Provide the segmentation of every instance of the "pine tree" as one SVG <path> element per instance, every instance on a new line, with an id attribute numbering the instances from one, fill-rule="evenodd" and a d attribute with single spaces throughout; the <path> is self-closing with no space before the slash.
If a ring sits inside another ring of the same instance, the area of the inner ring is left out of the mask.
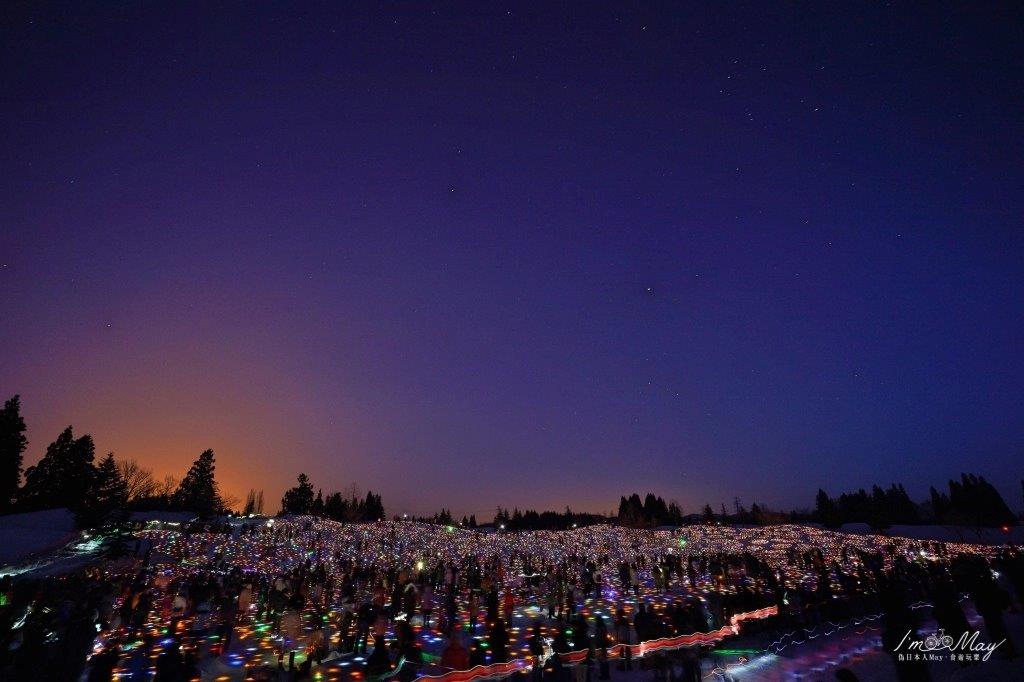
<path id="1" fill-rule="evenodd" d="M 819 489 L 816 499 L 815 518 L 826 527 L 831 528 L 838 528 L 842 523 L 842 521 L 839 510 L 836 504 L 823 489 Z"/>
<path id="2" fill-rule="evenodd" d="M 127 518 L 128 489 L 115 461 L 112 453 L 108 453 L 100 462 L 96 469 L 92 487 L 81 508 L 76 511 L 76 523 L 80 528 L 98 528 L 122 524 Z"/>
<path id="3" fill-rule="evenodd" d="M 255 513 L 256 497 L 255 489 L 250 489 L 247 495 L 245 504 L 242 513 L 243 516 L 249 516 Z"/>
<path id="4" fill-rule="evenodd" d="M 386 519 L 385 510 L 382 503 L 382 497 L 378 494 L 373 494 L 372 491 L 368 491 L 366 498 L 363 504 L 363 509 L 362 520 L 366 522 L 371 522 Z"/>
<path id="5" fill-rule="evenodd" d="M 313 487 L 305 473 L 300 473 L 297 479 L 298 485 L 286 491 L 281 501 L 282 513 L 302 515 L 309 513 L 314 501 Z"/>
<path id="6" fill-rule="evenodd" d="M 674 500 L 668 504 L 668 525 L 678 526 L 683 524 L 683 516 L 681 508 L 677 502 Z"/>
<path id="7" fill-rule="evenodd" d="M 23 454 L 28 443 L 25 436 L 26 426 L 20 412 L 20 395 L 15 395 L 6 401 L 0 413 L 0 514 L 9 511 L 18 490 L 22 470 Z"/>
<path id="8" fill-rule="evenodd" d="M 202 517 L 214 515 L 222 511 L 223 505 L 214 476 L 215 466 L 215 457 L 212 449 L 206 449 L 192 465 L 172 497 L 172 505 L 183 510 L 191 511 Z"/>
<path id="9" fill-rule="evenodd" d="M 19 497 L 27 509 L 42 509 L 64 507 L 74 510 L 81 508 L 90 489 L 95 473 L 94 465 L 95 449 L 91 436 L 87 435 L 75 439 L 70 425 L 48 447 L 46 453 L 37 465 L 28 468 L 25 473 L 25 485 Z"/>

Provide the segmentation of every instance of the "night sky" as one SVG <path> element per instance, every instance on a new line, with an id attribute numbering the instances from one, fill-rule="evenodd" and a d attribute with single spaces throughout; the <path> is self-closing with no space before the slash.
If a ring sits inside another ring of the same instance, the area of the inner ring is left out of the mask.
<path id="1" fill-rule="evenodd" d="M 216 450 L 221 487 L 237 496 L 264 487 L 271 508 L 301 470 L 326 492 L 355 483 L 382 493 L 388 513 L 473 512 L 488 520 L 497 504 L 606 511 L 632 490 L 676 498 L 686 513 L 739 498 L 787 508 L 811 506 L 819 485 L 832 492 L 900 480 L 916 498 L 964 470 L 988 476 L 1018 509 L 1024 436 L 1024 171 L 1024 16 L 1012 4 L 775 3 L 597 7 L 595 3 L 397 5 L 249 3 L 218 7 L 102 2 L 5 5 L 0 23 L 0 391 L 21 394 L 33 464 L 65 425 L 93 434 L 97 448 L 179 477 L 204 447 Z"/>

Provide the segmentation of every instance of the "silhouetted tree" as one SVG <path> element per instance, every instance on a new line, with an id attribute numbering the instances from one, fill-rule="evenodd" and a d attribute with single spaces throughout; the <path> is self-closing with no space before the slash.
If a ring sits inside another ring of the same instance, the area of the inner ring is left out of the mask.
<path id="1" fill-rule="evenodd" d="M 385 510 L 382 503 L 382 499 L 380 495 L 374 495 L 372 491 L 368 491 L 366 498 L 363 503 L 362 516 L 362 520 L 369 522 L 386 519 Z"/>
<path id="2" fill-rule="evenodd" d="M 314 501 L 313 487 L 305 473 L 300 473 L 297 478 L 297 485 L 285 492 L 281 503 L 282 513 L 289 514 L 308 514 Z"/>
<path id="3" fill-rule="evenodd" d="M 940 493 L 934 486 L 930 486 L 930 500 L 932 517 L 934 522 L 941 522 L 944 518 L 949 505 L 949 497 L 944 493 Z"/>
<path id="4" fill-rule="evenodd" d="M 734 511 L 737 522 L 742 523 L 747 521 L 748 514 L 739 497 L 734 497 Z"/>
<path id="5" fill-rule="evenodd" d="M 959 481 L 949 480 L 949 501 L 944 517 L 944 521 L 961 524 L 989 527 L 1006 525 L 1013 526 L 1017 525 L 1017 519 L 994 486 L 980 476 L 964 473 Z"/>
<path id="6" fill-rule="evenodd" d="M 215 467 L 215 457 L 212 449 L 208 449 L 201 453 L 198 459 L 194 462 L 174 493 L 172 499 L 173 507 L 194 512 L 200 516 L 209 516 L 219 513 L 223 510 L 223 505 L 214 475 Z"/>
<path id="7" fill-rule="evenodd" d="M 100 462 L 96 468 L 92 486 L 84 502 L 76 512 L 76 524 L 82 528 L 98 528 L 123 524 L 127 519 L 128 489 L 121 475 L 112 453 L 108 453 Z"/>
<path id="8" fill-rule="evenodd" d="M 637 493 L 632 493 L 628 498 L 624 496 L 620 498 L 619 509 L 617 519 L 619 524 L 631 527 L 640 527 L 647 525 L 648 521 L 645 512 L 644 505 Z"/>
<path id="9" fill-rule="evenodd" d="M 119 473 L 125 484 L 129 503 L 154 497 L 157 491 L 158 485 L 153 476 L 151 470 L 143 468 L 134 460 L 118 460 L 117 465 Z"/>
<path id="10" fill-rule="evenodd" d="M 37 465 L 28 468 L 25 473 L 26 484 L 18 497 L 26 509 L 41 509 L 66 507 L 74 511 L 81 507 L 92 485 L 95 470 L 93 465 L 95 448 L 91 436 L 85 435 L 75 440 L 72 429 L 69 425 L 48 448 L 44 456 Z"/>
<path id="11" fill-rule="evenodd" d="M 27 440 L 25 436 L 26 426 L 20 412 L 20 395 L 15 395 L 6 401 L 0 413 L 0 514 L 10 511 L 19 486 L 22 469 L 23 455 L 27 445 Z"/>
<path id="12" fill-rule="evenodd" d="M 823 489 L 819 489 L 816 497 L 815 516 L 816 520 L 828 528 L 837 528 L 842 525 L 842 519 L 836 504 Z"/>
<path id="13" fill-rule="evenodd" d="M 862 488 L 854 492 L 841 493 L 835 502 L 829 498 L 827 505 L 820 489 L 816 501 L 815 519 L 829 527 L 836 527 L 844 523 L 865 522 L 875 529 L 886 529 L 894 523 L 905 524 L 913 524 L 921 521 L 921 510 L 909 497 L 902 485 L 897 483 L 884 490 L 880 485 L 873 485 L 870 494 Z M 931 500 L 931 507 L 942 506 L 942 501 L 937 495 Z"/>
<path id="14" fill-rule="evenodd" d="M 668 524 L 677 526 L 683 524 L 683 514 L 680 505 L 674 500 L 668 504 Z"/>
<path id="15" fill-rule="evenodd" d="M 171 474 L 167 474 L 163 478 L 157 485 L 156 497 L 164 500 L 166 504 L 170 504 L 176 491 L 180 484 L 180 480 Z"/>
<path id="16" fill-rule="evenodd" d="M 243 508 L 242 515 L 246 517 L 255 513 L 256 497 L 256 493 L 254 489 L 250 489 L 247 495 L 245 504 Z"/>

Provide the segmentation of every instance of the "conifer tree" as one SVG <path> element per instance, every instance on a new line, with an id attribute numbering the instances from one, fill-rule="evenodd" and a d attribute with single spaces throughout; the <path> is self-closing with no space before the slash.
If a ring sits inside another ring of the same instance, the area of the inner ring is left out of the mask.
<path id="1" fill-rule="evenodd" d="M 28 443 L 25 435 L 26 425 L 20 413 L 20 395 L 15 395 L 6 401 L 0 413 L 0 514 L 10 510 L 19 487 L 22 470 L 23 454 Z"/>
<path id="2" fill-rule="evenodd" d="M 308 477 L 305 473 L 300 473 L 297 479 L 297 485 L 285 492 L 281 503 L 282 513 L 302 515 L 310 513 L 314 500 L 313 487 Z"/>
<path id="3" fill-rule="evenodd" d="M 127 518 L 128 488 L 113 457 L 113 453 L 108 453 L 100 462 L 96 468 L 92 487 L 82 505 L 76 512 L 76 522 L 79 527 L 88 528 L 98 528 L 122 524 Z"/>
<path id="4" fill-rule="evenodd" d="M 74 510 L 80 509 L 93 484 L 95 448 L 91 436 L 85 435 L 76 440 L 70 425 L 48 447 L 46 453 L 37 465 L 28 468 L 25 473 L 26 482 L 19 498 L 27 509 L 42 509 L 64 507 Z"/>
<path id="5" fill-rule="evenodd" d="M 215 457 L 212 449 L 206 449 L 192 465 L 172 497 L 172 505 L 180 509 L 194 512 L 200 516 L 209 516 L 222 512 L 223 505 L 214 475 L 215 467 Z"/>

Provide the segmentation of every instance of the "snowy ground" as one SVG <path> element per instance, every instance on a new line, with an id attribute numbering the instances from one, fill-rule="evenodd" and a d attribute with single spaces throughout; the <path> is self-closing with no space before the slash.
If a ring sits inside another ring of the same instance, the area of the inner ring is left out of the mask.
<path id="1" fill-rule="evenodd" d="M 836 671 L 845 668 L 853 672 L 861 682 L 889 681 L 897 679 L 894 663 L 889 653 L 881 648 L 881 621 L 865 621 L 860 623 L 844 623 L 842 627 L 826 627 L 819 635 L 799 645 L 787 647 L 777 654 L 749 655 L 750 663 L 740 664 L 737 655 L 728 655 L 722 652 L 762 649 L 766 646 L 762 639 L 741 636 L 730 641 L 704 661 L 703 674 L 705 679 L 744 682 L 822 681 L 835 680 Z M 995 653 L 990 660 L 969 665 L 962 665 L 945 661 L 930 664 L 929 671 L 932 682 L 989 681 L 1024 681 L 1024 658 L 1009 660 Z M 1006 621 L 1012 640 L 1019 651 L 1024 642 L 1024 613 L 1007 613 Z M 968 604 L 966 611 L 973 626 L 986 638 L 983 622 Z M 926 616 L 919 631 L 924 633 L 933 631 L 937 625 Z"/>
<path id="2" fill-rule="evenodd" d="M 998 528 L 980 528 L 963 526 L 913 525 L 895 525 L 880 533 L 885 535 L 922 540 L 991 544 L 997 545 L 1007 543 L 1024 544 L 1024 527 L 1009 528 L 1005 531 Z M 855 524 L 845 524 L 839 529 L 841 532 L 862 535 L 879 534 L 866 524 L 857 523 Z"/>
<path id="3" fill-rule="evenodd" d="M 21 562 L 33 556 L 56 551 L 77 537 L 72 514 L 67 509 L 54 509 L 36 512 L 0 516 L 0 566 Z"/>
<path id="4" fill-rule="evenodd" d="M 895 679 L 895 670 L 889 654 L 881 649 L 879 622 L 866 621 L 846 624 L 775 654 L 762 653 L 770 642 L 770 635 L 732 638 L 703 662 L 703 678 L 709 680 L 765 681 L 800 680 L 834 680 L 837 669 L 848 668 L 862 681 Z M 36 575 L 51 574 L 72 570 L 97 559 L 100 548 L 97 542 L 90 542 L 74 529 L 73 517 L 66 509 L 37 512 L 0 517 L 0 574 L 30 572 Z M 944 541 L 1000 544 L 1009 541 L 1024 541 L 1024 529 L 1013 529 L 1007 534 L 998 529 L 979 530 L 974 528 L 929 526 L 895 526 L 885 533 L 891 536 Z M 1024 680 L 1024 660 L 1008 661 L 995 657 L 987 662 L 964 667 L 949 663 L 932 664 L 932 680 Z M 240 671 L 228 656 L 204 661 L 204 676 L 235 678 Z M 616 671 L 613 664 L 612 679 L 627 682 L 642 682 L 655 679 L 653 670 Z M 1007 616 L 1011 635 L 1019 650 L 1024 648 L 1024 614 L 1014 613 Z M 840 530 L 855 535 L 872 534 L 865 524 L 848 524 Z M 236 640 L 235 647 L 252 646 L 243 635 Z M 176 517 L 157 519 L 176 523 L 186 519 Z M 983 630 L 980 620 L 975 617 L 976 627 Z M 144 520 L 145 513 L 134 520 Z"/>

